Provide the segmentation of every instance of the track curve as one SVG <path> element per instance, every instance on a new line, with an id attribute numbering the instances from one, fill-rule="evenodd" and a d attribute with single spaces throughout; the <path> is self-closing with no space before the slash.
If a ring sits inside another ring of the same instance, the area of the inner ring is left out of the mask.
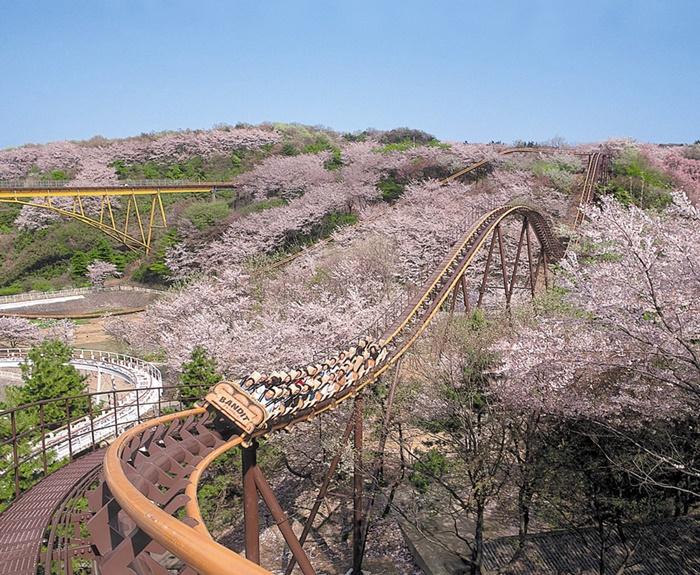
<path id="1" fill-rule="evenodd" d="M 219 454 L 234 447 L 247 444 L 256 437 L 283 429 L 335 408 L 337 404 L 354 396 L 392 366 L 413 344 L 437 313 L 487 240 L 505 219 L 518 217 L 524 220 L 523 235 L 532 229 L 547 260 L 553 263 L 563 256 L 563 252 L 544 216 L 531 207 L 512 205 L 493 210 L 468 227 L 415 296 L 396 303 L 397 312 L 385 323 L 379 322 L 369 330 L 378 335 L 384 356 L 352 384 L 306 408 L 288 412 L 275 412 L 251 432 L 225 425 L 225 418 L 210 406 L 168 415 L 137 426 L 120 436 L 107 450 L 104 466 L 105 489 L 95 499 L 101 501 L 103 510 L 115 501 L 136 528 L 152 540 L 141 555 L 118 549 L 104 549 L 105 555 L 98 561 L 103 573 L 118 572 L 137 562 L 145 562 L 154 569 L 148 550 L 165 549 L 176 555 L 190 568 L 204 574 L 225 573 L 268 574 L 266 570 L 212 540 L 205 527 L 196 502 L 197 483 L 204 469 Z M 96 540 L 105 537 L 106 524 L 94 521 L 91 529 Z M 178 509 L 185 509 L 186 518 L 180 521 L 171 516 Z M 184 470 L 175 482 L 170 476 L 174 469 Z M 163 468 L 154 467 L 156 460 L 162 461 Z"/>

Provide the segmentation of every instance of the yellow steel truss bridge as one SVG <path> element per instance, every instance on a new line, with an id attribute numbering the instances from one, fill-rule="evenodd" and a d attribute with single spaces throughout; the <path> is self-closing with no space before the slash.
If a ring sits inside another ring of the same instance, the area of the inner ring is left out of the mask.
<path id="1" fill-rule="evenodd" d="M 0 182 L 0 203 L 19 204 L 43 209 L 79 220 L 99 230 L 121 242 L 133 251 L 144 251 L 149 254 L 154 229 L 164 229 L 167 224 L 162 195 L 178 193 L 209 193 L 213 195 L 217 189 L 233 187 L 231 183 L 216 182 L 153 181 L 146 180 L 107 186 L 80 186 L 59 182 Z M 98 202 L 89 202 L 93 197 Z"/>

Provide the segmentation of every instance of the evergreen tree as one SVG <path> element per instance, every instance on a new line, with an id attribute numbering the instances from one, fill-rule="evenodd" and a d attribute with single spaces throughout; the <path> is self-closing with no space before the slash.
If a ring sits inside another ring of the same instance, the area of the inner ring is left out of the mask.
<path id="1" fill-rule="evenodd" d="M 215 360 L 209 357 L 203 347 L 196 345 L 193 349 L 190 355 L 190 361 L 182 364 L 182 371 L 179 376 L 181 381 L 178 385 L 179 395 L 187 407 L 193 406 L 194 402 L 204 396 L 208 389 L 223 379 L 217 371 L 217 365 Z"/>
<path id="2" fill-rule="evenodd" d="M 48 339 L 32 347 L 28 354 L 28 360 L 20 365 L 24 385 L 13 389 L 14 402 L 18 405 L 31 403 L 42 400 L 73 396 L 86 393 L 85 377 L 69 364 L 72 357 L 72 348 L 57 340 Z M 66 402 L 49 403 L 44 408 L 44 421 L 48 424 L 60 422 L 65 422 L 67 415 L 72 419 L 88 413 L 88 398 L 80 398 L 68 402 L 68 409 L 70 413 L 66 414 Z"/>
<path id="3" fill-rule="evenodd" d="M 71 258 L 71 275 L 72 279 L 84 279 L 87 273 L 87 267 L 90 262 L 86 253 L 81 251 L 76 251 Z"/>

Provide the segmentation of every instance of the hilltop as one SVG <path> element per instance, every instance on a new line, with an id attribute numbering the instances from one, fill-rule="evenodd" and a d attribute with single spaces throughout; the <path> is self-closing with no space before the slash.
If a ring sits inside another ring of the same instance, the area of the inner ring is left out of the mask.
<path id="1" fill-rule="evenodd" d="M 259 266 L 329 235 L 338 228 L 370 216 L 373 211 L 486 157 L 494 161 L 454 184 L 470 196 L 483 195 L 489 202 L 506 201 L 516 196 L 539 203 L 556 220 L 572 207 L 570 193 L 576 189 L 585 165 L 585 154 L 602 149 L 615 155 L 615 177 L 609 191 L 625 201 L 639 201 L 651 206 L 667 203 L 671 189 L 683 189 L 694 201 L 700 196 L 700 146 L 660 146 L 617 140 L 571 147 L 556 141 L 538 148 L 542 152 L 501 157 L 497 154 L 510 146 L 498 143 L 486 145 L 438 141 L 423 131 L 405 128 L 388 131 L 368 130 L 345 135 L 325 128 L 273 123 L 258 125 L 220 126 L 211 130 L 155 133 L 111 141 L 98 136 L 86 141 L 31 145 L 0 151 L 0 180 L 16 182 L 43 181 L 73 185 L 113 185 L 132 180 L 155 179 L 231 182 L 231 188 L 219 191 L 216 198 L 177 195 L 167 198 L 168 229 L 157 234 L 154 253 L 147 257 L 131 251 L 92 228 L 49 211 L 0 203 L 0 294 L 86 285 L 86 265 L 96 259 L 115 263 L 124 274 L 122 281 L 164 286 L 195 271 L 207 273 L 229 265 Z M 85 206 L 99 212 L 99 200 Z M 534 142 L 513 145 L 535 147 Z"/>
<path id="2" fill-rule="evenodd" d="M 169 227 L 158 237 L 158 249 L 147 258 L 85 231 L 82 224 L 4 206 L 5 289 L 83 282 L 80 271 L 94 258 L 120 265 L 126 280 L 172 287 L 134 323 L 115 316 L 102 323 L 136 355 L 162 362 L 172 376 L 188 371 L 202 353 L 222 377 L 238 382 L 243 374 L 297 369 L 348 348 L 379 317 L 397 318 L 396 302 L 419 287 L 454 241 L 456 231 L 496 206 L 511 202 L 532 206 L 547 217 L 561 240 L 576 237 L 571 255 L 553 267 L 549 291 L 517 290 L 503 314 L 504 265 L 486 287 L 485 309 L 438 313 L 393 375 L 400 381 L 378 499 L 387 517 L 372 528 L 394 534 L 395 511 L 415 523 L 427 512 L 453 513 L 462 532 L 461 561 L 477 572 L 484 540 L 509 535 L 508 549 L 527 562 L 527 532 L 597 526 L 602 547 L 613 530 L 622 538 L 631 522 L 685 515 L 697 509 L 700 491 L 697 481 L 698 315 L 697 271 L 700 267 L 697 236 L 699 191 L 700 146 L 659 146 L 618 139 L 578 146 L 521 144 L 522 150 L 505 154 L 511 146 L 441 142 L 416 129 L 344 134 L 305 126 L 268 125 L 142 136 L 134 139 L 30 146 L 0 153 L 1 177 L 94 183 L 85 175 L 102 173 L 102 183 L 147 178 L 226 180 L 215 199 L 177 195 L 166 205 Z M 341 404 L 333 416 L 319 417 L 268 440 L 281 488 L 295 515 L 308 508 L 303 484 L 290 476 L 320 478 L 341 434 L 347 407 Z M 200 502 L 212 532 L 235 545 L 234 467 L 225 461 L 212 470 Z M 600 151 L 610 158 L 610 171 L 579 229 L 572 229 L 589 155 Z M 367 428 L 376 431 L 386 405 L 388 378 L 383 378 L 365 392 Z M 517 250 L 522 221 L 513 218 L 498 225 L 504 236 L 501 264 Z M 488 249 L 482 249 L 465 273 L 469 301 L 476 301 Z M 326 535 L 333 552 L 349 548 L 336 534 L 348 523 L 349 506 L 340 503 Z M 402 574 L 413 569 L 391 534 L 391 552 Z M 442 179 L 484 158 L 490 161 L 477 170 L 442 183 Z M 269 266 L 313 243 L 320 246 L 275 269 Z M 336 494 L 347 488 L 352 456 L 349 450 Z M 585 551 L 613 562 L 613 552 L 602 548 Z"/>

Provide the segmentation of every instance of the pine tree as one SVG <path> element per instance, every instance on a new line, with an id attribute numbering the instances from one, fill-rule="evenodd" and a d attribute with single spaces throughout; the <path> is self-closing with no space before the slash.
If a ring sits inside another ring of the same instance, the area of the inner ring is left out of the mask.
<path id="1" fill-rule="evenodd" d="M 210 387 L 211 387 L 223 379 L 217 371 L 217 366 L 216 361 L 208 356 L 206 350 L 197 344 L 193 349 L 190 355 L 190 361 L 182 364 L 182 371 L 179 376 L 181 381 L 178 385 L 179 394 L 185 405 L 189 407 L 197 400 L 204 396 Z"/>
<path id="2" fill-rule="evenodd" d="M 72 348 L 57 340 L 48 339 L 32 347 L 28 354 L 28 359 L 20 365 L 24 386 L 14 389 L 17 404 L 27 404 L 42 400 L 74 396 L 86 393 L 85 376 L 81 375 L 69 362 L 72 358 Z M 66 414 L 66 402 L 53 402 L 44 406 L 44 420 L 47 424 L 65 422 L 67 415 L 72 419 L 89 412 L 88 398 L 81 398 L 69 401 L 67 406 L 70 413 Z"/>

